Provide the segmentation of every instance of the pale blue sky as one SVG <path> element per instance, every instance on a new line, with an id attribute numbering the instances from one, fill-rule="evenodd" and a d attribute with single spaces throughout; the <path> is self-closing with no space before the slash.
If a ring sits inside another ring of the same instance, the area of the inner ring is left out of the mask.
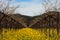
<path id="1" fill-rule="evenodd" d="M 33 16 L 43 14 L 41 13 L 42 9 L 42 5 L 41 5 L 43 1 L 41 0 L 14 0 L 15 5 L 20 5 L 20 9 L 19 7 L 16 12 L 17 12 L 23 15 Z"/>
<path id="2" fill-rule="evenodd" d="M 33 0 L 14 0 L 17 2 L 31 2 Z"/>
<path id="3" fill-rule="evenodd" d="M 41 3 L 45 1 L 48 1 L 46 0 L 12 0 L 17 3 L 20 2 L 32 2 Z"/>
<path id="4" fill-rule="evenodd" d="M 43 14 L 44 10 L 45 12 L 43 5 L 42 4 L 44 0 L 13 0 L 12 6 L 14 3 L 15 6 L 18 5 L 21 7 L 17 9 L 16 12 L 22 14 L 23 15 L 34 16 L 38 15 Z M 53 0 L 53 1 L 54 1 L 55 0 Z"/>

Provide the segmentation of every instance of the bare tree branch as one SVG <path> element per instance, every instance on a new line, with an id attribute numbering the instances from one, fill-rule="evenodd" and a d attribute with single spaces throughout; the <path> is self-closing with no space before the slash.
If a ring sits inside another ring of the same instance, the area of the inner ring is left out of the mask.
<path id="1" fill-rule="evenodd" d="M 42 3 L 44 8 L 45 12 L 52 11 L 58 11 L 60 7 L 58 9 L 58 6 L 56 6 L 60 4 L 60 1 L 58 0 L 54 0 L 54 3 L 53 0 L 44 0 L 44 3 Z"/>
<path id="2" fill-rule="evenodd" d="M 16 7 L 15 7 L 8 12 L 8 14 L 10 14 L 14 13 L 14 11 L 18 8 L 20 7 L 18 6 Z"/>
<path id="3" fill-rule="evenodd" d="M 18 7 L 19 6 L 15 7 L 17 6 L 13 7 L 10 7 L 10 2 L 11 4 L 12 0 L 7 0 L 9 1 L 6 0 L 2 0 L 4 1 L 1 1 L 0 7 L 0 11 L 5 13 L 8 14 L 12 14 L 14 11 L 15 13 L 15 11 Z M 7 3 L 6 4 L 6 2 L 7 2 Z"/>

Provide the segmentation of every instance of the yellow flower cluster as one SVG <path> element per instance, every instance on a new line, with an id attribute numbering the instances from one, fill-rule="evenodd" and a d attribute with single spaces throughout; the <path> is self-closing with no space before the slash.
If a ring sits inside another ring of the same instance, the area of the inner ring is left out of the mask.
<path id="1" fill-rule="evenodd" d="M 42 29 L 42 32 L 40 28 L 39 30 L 37 29 L 28 28 L 16 29 L 17 30 L 13 29 L 7 29 L 3 28 L 2 33 L 0 35 L 0 40 L 50 40 L 48 39 L 52 40 L 59 39 L 60 38 L 60 34 L 57 35 L 56 31 L 57 33 L 56 29 L 50 29 L 50 33 L 49 33 L 48 29 L 49 30 L 48 28 L 47 31 L 46 33 L 44 29 Z M 54 32 L 51 31 L 55 30 L 54 31 Z"/>

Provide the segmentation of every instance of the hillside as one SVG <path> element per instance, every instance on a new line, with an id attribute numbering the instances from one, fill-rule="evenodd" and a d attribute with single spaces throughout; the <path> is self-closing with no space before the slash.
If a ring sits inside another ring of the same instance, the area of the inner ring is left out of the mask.
<path id="1" fill-rule="evenodd" d="M 50 12 L 48 12 L 43 14 L 36 17 L 35 16 L 35 20 L 34 18 L 30 23 L 29 27 L 34 28 L 46 28 L 44 27 L 49 28 L 60 28 L 60 12 L 52 11 Z"/>
<path id="2" fill-rule="evenodd" d="M 18 19 L 18 22 L 21 22 L 28 27 L 35 28 L 42 28 L 46 27 L 47 28 L 52 28 L 50 27 L 54 28 L 57 28 L 57 26 L 60 28 L 58 25 L 60 25 L 60 12 L 53 11 L 45 13 L 44 14 L 32 17 L 28 16 L 21 15 L 19 14 L 15 14 L 9 15 L 16 18 L 17 21 Z"/>

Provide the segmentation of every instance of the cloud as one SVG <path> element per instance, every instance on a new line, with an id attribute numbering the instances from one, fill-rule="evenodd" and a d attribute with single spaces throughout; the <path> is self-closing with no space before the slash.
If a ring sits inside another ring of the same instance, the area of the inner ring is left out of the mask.
<path id="1" fill-rule="evenodd" d="M 39 1 L 41 0 L 34 0 L 31 2 L 19 2 L 14 4 L 16 5 L 20 5 L 20 8 L 17 9 L 16 12 L 21 14 L 24 15 L 30 16 L 34 16 L 42 14 L 44 10 L 42 5 Z"/>
<path id="2" fill-rule="evenodd" d="M 44 1 L 45 0 L 13 0 L 10 5 L 10 8 L 12 6 L 16 7 L 15 6 L 19 5 L 19 7 L 15 12 L 20 14 L 30 16 L 34 16 L 42 14 L 45 12 L 44 8 L 42 4 Z M 53 6 L 49 5 L 49 7 L 53 7 L 56 1 L 52 0 L 50 0 L 51 2 L 52 4 L 53 2 Z M 59 4 L 56 4 L 57 6 L 56 7 L 60 7 L 59 5 L 60 4 L 60 1 L 58 1 Z M 47 0 L 47 2 L 48 2 L 48 1 Z M 50 3 L 50 2 L 49 1 L 49 3 Z M 48 7 L 47 6 L 47 8 L 48 8 Z"/>

